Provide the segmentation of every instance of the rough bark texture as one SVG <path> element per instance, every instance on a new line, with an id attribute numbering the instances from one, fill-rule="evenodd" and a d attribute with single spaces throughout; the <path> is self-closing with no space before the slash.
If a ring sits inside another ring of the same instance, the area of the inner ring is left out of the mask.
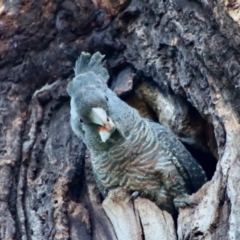
<path id="1" fill-rule="evenodd" d="M 174 239 L 177 233 L 179 239 L 240 239 L 240 187 L 240 166 L 239 162 L 240 152 L 238 145 L 240 138 L 240 50 L 240 6 L 237 1 L 181 0 L 60 0 L 56 1 L 12 0 L 0 0 L 0 239 L 103 239 Z M 66 86 L 73 73 L 74 62 L 82 51 L 99 52 L 106 55 L 106 64 L 111 76 L 109 85 L 124 100 L 139 110 L 142 116 L 157 120 L 174 132 L 185 144 L 205 169 L 210 181 L 192 197 L 199 204 L 194 207 L 181 210 L 174 225 L 172 217 L 159 209 L 146 199 L 137 199 L 134 203 L 125 201 L 127 196 L 111 193 L 102 206 L 102 199 L 96 187 L 91 170 L 90 157 L 81 140 L 75 137 L 69 126 L 69 99 L 66 92 Z M 133 221 L 133 225 L 129 225 L 127 221 Z"/>

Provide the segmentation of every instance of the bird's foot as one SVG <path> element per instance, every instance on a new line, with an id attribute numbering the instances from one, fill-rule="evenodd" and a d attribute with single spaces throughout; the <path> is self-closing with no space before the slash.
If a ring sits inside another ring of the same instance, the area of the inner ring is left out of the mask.
<path id="1" fill-rule="evenodd" d="M 189 195 L 185 194 L 177 197 L 173 200 L 175 208 L 178 210 L 180 208 L 184 208 L 190 206 L 197 205 L 197 203 L 191 199 Z"/>
<path id="2" fill-rule="evenodd" d="M 132 200 L 136 199 L 140 194 L 140 192 L 138 191 L 134 191 L 129 199 L 129 202 Z"/>

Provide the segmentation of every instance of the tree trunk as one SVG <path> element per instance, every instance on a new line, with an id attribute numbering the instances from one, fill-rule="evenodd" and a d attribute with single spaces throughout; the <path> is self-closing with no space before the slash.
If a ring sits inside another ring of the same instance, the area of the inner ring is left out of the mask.
<path id="1" fill-rule="evenodd" d="M 240 5 L 237 1 L 179 0 L 74 0 L 43 1 L 23 0 L 1 0 L 0 7 L 0 171 L 0 239 L 93 239 L 97 240 L 114 239 L 130 240 L 173 239 L 240 239 L 240 186 L 240 151 L 238 145 L 240 138 L 240 25 Z M 197 205 L 190 208 L 180 209 L 178 218 L 174 219 L 166 212 L 156 207 L 154 203 L 142 198 L 129 202 L 129 196 L 121 189 L 114 189 L 104 201 L 96 187 L 91 168 L 91 160 L 89 154 L 81 140 L 74 136 L 69 124 L 69 98 L 66 92 L 66 85 L 73 75 L 73 66 L 81 51 L 95 52 L 99 51 L 106 56 L 106 65 L 111 77 L 109 85 L 125 102 L 138 109 L 141 115 L 158 121 L 175 133 L 204 168 L 210 181 L 192 196 Z"/>

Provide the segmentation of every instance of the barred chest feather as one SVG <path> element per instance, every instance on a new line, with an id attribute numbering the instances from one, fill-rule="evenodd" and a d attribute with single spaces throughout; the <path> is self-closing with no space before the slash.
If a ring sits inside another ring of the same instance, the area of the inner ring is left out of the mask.
<path id="1" fill-rule="evenodd" d="M 139 191 L 145 195 L 153 195 L 154 192 L 159 193 L 161 189 L 166 187 L 167 180 L 165 176 L 161 174 L 161 170 L 165 171 L 167 168 L 171 173 L 171 167 L 175 171 L 175 167 L 169 159 L 169 155 L 163 147 L 158 143 L 156 133 L 148 124 L 148 123 L 143 120 L 136 125 L 129 139 L 120 139 L 112 148 L 107 151 L 92 154 L 92 161 L 93 169 L 97 178 L 105 188 L 109 189 L 121 186 L 128 191 Z M 179 175 L 174 177 L 180 177 Z"/>

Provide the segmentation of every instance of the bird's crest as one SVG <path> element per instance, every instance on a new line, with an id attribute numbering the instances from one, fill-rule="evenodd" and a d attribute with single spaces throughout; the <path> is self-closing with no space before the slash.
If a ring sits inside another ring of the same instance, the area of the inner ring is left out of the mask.
<path id="1" fill-rule="evenodd" d="M 74 70 L 75 74 L 75 76 L 77 76 L 81 74 L 84 74 L 88 72 L 92 72 L 96 75 L 105 83 L 106 83 L 109 77 L 107 70 L 103 67 L 102 60 L 104 57 L 104 55 L 102 55 L 98 52 L 94 53 L 92 56 L 88 53 L 84 52 L 83 51 L 78 59 L 77 59 Z"/>

